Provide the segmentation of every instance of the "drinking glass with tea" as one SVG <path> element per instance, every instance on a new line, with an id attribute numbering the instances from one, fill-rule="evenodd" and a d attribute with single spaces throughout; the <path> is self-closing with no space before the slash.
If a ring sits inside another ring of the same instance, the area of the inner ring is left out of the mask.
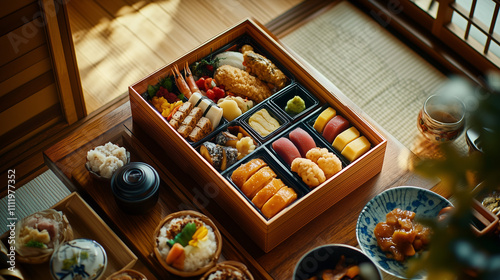
<path id="1" fill-rule="evenodd" d="M 427 98 L 418 116 L 418 127 L 421 133 L 428 139 L 435 142 L 443 143 L 455 140 L 463 131 L 465 126 L 465 115 L 466 109 L 464 104 L 461 100 L 454 96 L 440 94 L 442 95 L 432 95 Z"/>

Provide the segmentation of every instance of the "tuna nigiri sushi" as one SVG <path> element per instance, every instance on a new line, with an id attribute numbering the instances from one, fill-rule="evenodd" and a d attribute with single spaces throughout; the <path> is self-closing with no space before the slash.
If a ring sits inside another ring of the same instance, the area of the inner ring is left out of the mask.
<path id="1" fill-rule="evenodd" d="M 305 158 L 306 157 L 306 153 L 311 149 L 316 147 L 316 144 L 314 140 L 306 131 L 299 127 L 290 132 L 289 137 L 290 139 L 297 148 L 299 150 L 301 157 Z"/>
<path id="2" fill-rule="evenodd" d="M 292 162 L 295 158 L 301 157 L 301 155 L 299 151 L 295 145 L 288 138 L 282 137 L 272 143 L 272 147 L 275 152 L 290 166 Z"/>

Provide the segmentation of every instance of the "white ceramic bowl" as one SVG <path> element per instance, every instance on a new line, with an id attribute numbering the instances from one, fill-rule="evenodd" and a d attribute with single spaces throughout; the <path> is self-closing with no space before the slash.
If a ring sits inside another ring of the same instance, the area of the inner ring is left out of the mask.
<path id="1" fill-rule="evenodd" d="M 356 234 L 357 240 L 362 251 L 371 258 L 380 269 L 391 275 L 406 279 L 406 272 L 408 267 L 407 261 L 401 262 L 387 257 L 385 253 L 379 248 L 374 232 L 374 229 L 377 224 L 386 220 L 386 214 L 397 208 L 412 211 L 416 213 L 416 217 L 429 218 L 437 217 L 441 209 L 452 205 L 447 199 L 429 190 L 417 187 L 407 186 L 402 186 L 389 189 L 379 194 L 369 201 L 361 212 L 358 219 L 356 227 Z M 411 279 L 422 279 L 426 276 L 422 272 Z"/>
<path id="2" fill-rule="evenodd" d="M 101 278 L 107 266 L 108 261 L 106 253 L 103 247 L 97 242 L 90 239 L 80 238 L 66 242 L 57 248 L 57 249 L 53 254 L 50 261 L 50 268 L 53 279 L 62 279 L 66 280 L 79 279 L 97 280 Z"/>

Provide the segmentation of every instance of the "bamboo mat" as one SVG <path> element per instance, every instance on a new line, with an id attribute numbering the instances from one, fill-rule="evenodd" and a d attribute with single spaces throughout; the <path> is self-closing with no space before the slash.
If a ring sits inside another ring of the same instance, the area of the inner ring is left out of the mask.
<path id="1" fill-rule="evenodd" d="M 282 43 L 294 51 L 326 77 L 378 124 L 416 154 L 420 155 L 429 145 L 422 146 L 422 139 L 417 128 L 417 115 L 427 97 L 438 90 L 449 79 L 441 72 L 371 18 L 346 1 L 342 1 L 329 10 L 280 39 Z M 465 137 L 460 137 L 455 145 L 462 151 L 466 150 Z"/>
<path id="2" fill-rule="evenodd" d="M 66 186 L 61 182 L 51 170 L 48 170 L 26 184 L 22 186 L 18 186 L 15 192 L 15 200 L 11 200 L 9 205 L 9 200 L 8 195 L 0 200 L 0 221 L 9 221 L 10 215 L 8 211 L 13 210 L 16 218 L 19 220 L 33 213 L 50 208 L 55 204 L 71 193 Z M 7 230 L 5 227 L 2 233 Z"/>

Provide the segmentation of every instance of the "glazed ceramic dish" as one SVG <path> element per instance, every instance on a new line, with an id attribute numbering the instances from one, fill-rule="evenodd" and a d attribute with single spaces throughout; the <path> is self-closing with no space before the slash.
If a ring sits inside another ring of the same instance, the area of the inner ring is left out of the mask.
<path id="1" fill-rule="evenodd" d="M 65 243 L 58 248 L 51 257 L 50 266 L 52 277 L 57 280 L 62 279 L 68 280 L 75 279 L 85 279 L 94 280 L 101 279 L 108 263 L 107 255 L 103 247 L 96 241 L 89 239 L 79 238 Z"/>
<path id="2" fill-rule="evenodd" d="M 381 193 L 368 202 L 360 214 L 356 226 L 356 236 L 361 250 L 371 258 L 378 267 L 387 273 L 398 277 L 406 279 L 407 261 L 401 262 L 395 260 L 387 257 L 385 253 L 379 248 L 374 232 L 375 227 L 378 223 L 386 220 L 386 214 L 397 208 L 404 210 L 408 210 L 416 213 L 416 218 L 432 218 L 437 217 L 440 211 L 444 208 L 452 205 L 447 199 L 429 190 L 417 187 L 407 186 L 402 186 L 386 190 Z M 422 272 L 411 279 L 422 279 L 426 276 Z"/>

